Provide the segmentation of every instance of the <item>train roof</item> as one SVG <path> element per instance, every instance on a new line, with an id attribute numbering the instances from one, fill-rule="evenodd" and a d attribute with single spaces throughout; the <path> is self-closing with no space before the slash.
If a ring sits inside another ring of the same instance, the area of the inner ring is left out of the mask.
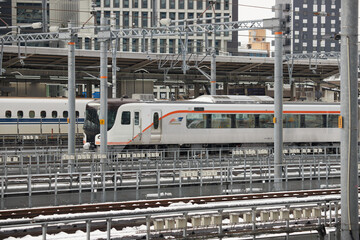
<path id="1" fill-rule="evenodd" d="M 202 95 L 195 99 L 189 101 L 202 102 L 208 103 L 227 104 L 232 103 L 236 104 L 243 103 L 266 103 L 271 104 L 269 103 L 274 103 L 274 99 L 268 96 L 255 96 L 235 95 Z"/>

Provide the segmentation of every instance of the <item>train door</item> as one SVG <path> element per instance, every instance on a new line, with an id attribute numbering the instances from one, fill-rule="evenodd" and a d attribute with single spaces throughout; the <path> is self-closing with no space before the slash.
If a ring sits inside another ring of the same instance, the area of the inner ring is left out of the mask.
<path id="1" fill-rule="evenodd" d="M 134 110 L 133 117 L 133 134 L 134 142 L 138 142 L 141 141 L 141 134 L 142 130 L 141 129 L 140 114 L 140 110 Z"/>
<path id="2" fill-rule="evenodd" d="M 161 141 L 161 130 L 162 126 L 161 121 L 162 114 L 161 116 L 161 111 L 157 110 L 153 110 L 155 111 L 152 111 L 152 116 L 153 124 L 151 128 L 151 137 L 150 139 L 152 143 L 157 143 Z"/>

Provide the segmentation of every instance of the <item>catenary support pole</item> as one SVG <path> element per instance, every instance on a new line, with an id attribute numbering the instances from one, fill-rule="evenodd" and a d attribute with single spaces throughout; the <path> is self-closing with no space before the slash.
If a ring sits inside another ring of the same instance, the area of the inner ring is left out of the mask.
<path id="1" fill-rule="evenodd" d="M 275 78 L 274 89 L 274 124 L 274 184 L 276 190 L 281 190 L 282 162 L 283 146 L 283 82 L 283 70 L 282 55 L 283 49 L 282 36 L 283 34 L 281 24 L 279 24 L 279 28 L 275 28 L 275 59 L 274 74 Z M 282 19 L 283 4 L 277 4 L 275 7 L 275 18 Z"/>
<path id="2" fill-rule="evenodd" d="M 107 39 L 101 39 L 100 44 L 100 101 L 100 147 L 101 161 L 101 165 L 103 172 L 105 169 L 105 160 L 107 160 L 103 157 L 107 152 L 107 108 L 108 88 L 107 65 L 108 64 L 107 57 Z M 106 19 L 103 17 L 101 17 L 101 31 L 105 31 Z"/>
<path id="3" fill-rule="evenodd" d="M 354 240 L 359 239 L 358 220 L 358 131 L 358 45 L 358 0 L 341 0 L 341 65 L 340 71 L 341 79 L 341 116 L 342 120 L 341 139 L 341 225 L 341 240 Z"/>
<path id="4" fill-rule="evenodd" d="M 117 80 L 116 82 L 117 74 L 117 61 L 116 56 L 117 52 L 118 38 L 116 38 L 112 40 L 112 98 L 116 98 L 117 96 Z M 112 13 L 111 16 L 111 25 L 112 29 L 116 29 L 116 17 L 115 13 Z"/>
<path id="5" fill-rule="evenodd" d="M 212 44 L 213 46 L 211 52 L 211 83 L 210 94 L 212 95 L 216 95 L 216 33 L 215 26 L 216 20 L 216 16 L 214 13 L 213 24 L 213 33 L 212 31 L 213 39 Z"/>
<path id="6" fill-rule="evenodd" d="M 74 24 L 71 20 L 68 24 L 71 38 L 68 44 L 68 121 L 67 119 L 68 125 L 68 155 L 75 155 L 75 125 L 76 121 L 75 108 L 75 55 L 75 39 L 73 30 L 70 28 L 74 26 Z M 68 172 L 74 172 L 74 158 L 69 159 L 69 163 Z"/>

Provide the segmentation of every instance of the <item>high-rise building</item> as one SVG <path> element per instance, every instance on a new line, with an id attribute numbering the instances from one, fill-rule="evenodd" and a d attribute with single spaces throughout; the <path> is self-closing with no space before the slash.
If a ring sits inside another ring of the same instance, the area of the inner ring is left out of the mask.
<path id="1" fill-rule="evenodd" d="M 202 18 L 212 18 L 214 13 L 212 8 L 209 6 L 210 2 L 214 2 L 215 12 L 216 17 L 232 16 L 230 19 L 220 19 L 216 21 L 237 21 L 238 17 L 238 0 L 220 0 L 212 1 L 180 0 L 96 0 L 96 22 L 100 25 L 100 17 L 103 13 L 105 17 L 110 18 L 112 12 L 116 17 L 116 26 L 122 28 L 146 28 L 158 26 L 161 19 L 180 20 Z M 157 53 L 177 53 L 181 52 L 181 43 L 180 36 L 168 36 L 164 37 L 158 37 L 151 39 L 122 39 L 118 50 L 126 52 L 138 52 L 147 51 Z M 238 40 L 238 36 L 237 32 L 225 32 L 217 34 L 216 47 L 218 52 L 233 54 L 237 52 Z M 189 37 L 188 48 L 188 53 L 205 53 L 205 34 L 196 34 Z M 212 38 L 209 34 L 209 46 L 212 46 Z M 95 42 L 95 50 L 98 44 Z M 203 22 L 211 22 L 211 20 Z"/>
<path id="2" fill-rule="evenodd" d="M 290 32 L 285 37 L 285 53 L 300 53 L 325 52 L 340 51 L 340 43 L 337 38 L 337 37 L 340 32 L 340 20 L 341 0 L 276 0 L 277 3 L 288 4 L 290 20 Z"/>

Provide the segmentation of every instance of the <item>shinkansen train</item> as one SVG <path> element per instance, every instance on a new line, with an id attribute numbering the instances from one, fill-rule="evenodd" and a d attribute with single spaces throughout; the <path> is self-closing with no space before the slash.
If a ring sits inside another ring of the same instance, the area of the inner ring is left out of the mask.
<path id="1" fill-rule="evenodd" d="M 7 140 L 34 140 L 48 138 L 57 138 L 61 136 L 67 137 L 68 128 L 67 124 L 68 112 L 68 99 L 62 98 L 20 98 L 4 97 L 0 99 L 0 141 L 3 141 L 5 145 Z M 87 103 L 93 99 L 76 99 L 76 132 L 82 135 L 85 109 Z"/>
<path id="2" fill-rule="evenodd" d="M 109 104 L 107 137 L 109 146 L 116 146 L 122 148 L 133 148 L 157 146 L 175 146 L 184 147 L 204 145 L 211 145 L 236 146 L 256 144 L 272 145 L 274 140 L 274 125 L 273 121 L 274 111 L 273 99 L 269 97 L 243 96 L 202 96 L 193 100 L 170 102 L 155 101 L 147 102 L 113 99 Z M 335 143 L 340 141 L 340 130 L 338 126 L 338 118 L 340 114 L 340 105 L 335 103 L 293 103 L 284 103 L 283 110 L 283 139 L 285 144 L 306 144 Z M 95 101 L 87 104 L 85 121 L 84 125 L 85 141 L 95 146 L 101 144 L 98 110 L 100 103 Z"/>

